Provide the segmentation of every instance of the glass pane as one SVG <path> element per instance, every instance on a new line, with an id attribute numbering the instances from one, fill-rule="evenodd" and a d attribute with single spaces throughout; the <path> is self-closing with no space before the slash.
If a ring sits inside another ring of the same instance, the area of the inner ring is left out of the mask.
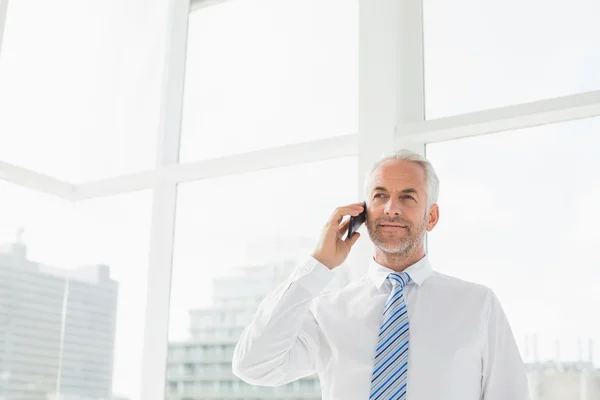
<path id="1" fill-rule="evenodd" d="M 334 160 L 181 184 L 179 188 L 169 331 L 169 353 L 167 369 L 167 396 L 221 397 L 223 392 L 232 392 L 241 398 L 261 398 L 279 393 L 314 394 L 314 399 L 320 399 L 320 385 L 314 384 L 309 388 L 292 383 L 283 387 L 255 387 L 246 384 L 232 374 L 231 363 L 234 347 L 243 329 L 252 319 L 260 302 L 268 291 L 288 277 L 294 267 L 312 253 L 325 223 L 335 208 L 355 201 L 358 192 L 356 156 Z M 333 270 L 337 275 L 330 287 L 335 287 L 347 283 L 349 267 Z M 225 379 L 233 381 L 231 386 L 216 383 Z"/>
<path id="2" fill-rule="evenodd" d="M 518 0 L 496 1 L 464 0 L 451 1 L 437 0 L 424 0 L 425 69 L 426 107 L 427 118 L 430 119 L 574 94 L 600 89 L 600 49 L 597 39 L 600 35 L 600 3 L 596 0 L 552 1 L 536 0 Z"/>
<path id="3" fill-rule="evenodd" d="M 75 0 L 52 1 L 34 0 L 9 1 L 0 65 L 0 160 L 5 161 L 72 182 L 92 180 L 152 168 L 155 161 L 162 77 L 166 13 L 164 8 L 167 1 L 117 0 L 94 2 Z"/>
<path id="4" fill-rule="evenodd" d="M 120 395 L 130 400 L 139 399 L 139 383 L 144 323 L 146 276 L 150 226 L 150 192 L 139 192 L 74 204 L 0 181 L 0 311 L 0 398 L 8 400 L 28 399 L 41 400 L 107 399 Z"/>
<path id="5" fill-rule="evenodd" d="M 198 10 L 190 15 L 187 68 L 182 134 L 181 161 L 186 162 L 235 154 L 284 145 L 358 132 L 358 1 L 338 0 L 245 0 L 227 2 Z"/>
<path id="6" fill-rule="evenodd" d="M 488 286 L 497 294 L 507 314 L 529 372 L 531 387 L 538 399 L 583 399 L 582 388 L 588 387 L 588 398 L 600 398 L 598 381 L 600 330 L 598 287 L 600 283 L 600 264 L 598 260 L 600 212 L 600 160 L 597 155 L 600 144 L 600 118 L 596 118 L 432 144 L 427 146 L 427 156 L 436 167 L 441 183 L 439 224 L 429 236 L 429 253 L 435 266 L 439 271 Z"/>

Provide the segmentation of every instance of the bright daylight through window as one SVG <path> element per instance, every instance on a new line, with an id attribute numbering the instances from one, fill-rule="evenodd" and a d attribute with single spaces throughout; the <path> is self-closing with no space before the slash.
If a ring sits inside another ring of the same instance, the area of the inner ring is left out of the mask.
<path id="1" fill-rule="evenodd" d="M 355 134 L 358 129 L 358 1 L 330 0 L 291 1 L 287 0 L 245 0 L 227 2 L 214 7 L 203 8 L 190 15 L 182 133 L 181 162 L 188 162 L 343 135 Z"/>
<path id="2" fill-rule="evenodd" d="M 598 316 L 600 269 L 596 254 L 600 241 L 600 0 L 547 1 L 411 0 L 118 0 L 0 0 L 0 400 L 331 400 L 332 389 L 314 373 L 277 387 L 251 385 L 232 372 L 235 345 L 269 292 L 312 254 L 323 228 L 335 208 L 359 200 L 364 177 L 376 158 L 396 148 L 408 147 L 430 159 L 440 179 L 440 221 L 427 238 L 427 251 L 434 270 L 491 288 L 503 306 L 525 365 L 531 400 L 600 400 L 600 325 Z M 365 225 L 359 241 L 326 290 L 334 290 L 363 275 L 373 254 Z"/>
<path id="3" fill-rule="evenodd" d="M 599 376 L 595 367 L 600 364 L 600 355 L 593 343 L 600 344 L 600 320 L 596 318 L 600 297 L 596 288 L 600 279 L 600 262 L 596 256 L 600 241 L 597 231 L 600 221 L 600 162 L 598 158 L 600 118 L 595 118 L 432 144 L 427 146 L 427 156 L 436 167 L 443 186 L 440 197 L 442 219 L 429 239 L 429 254 L 441 272 L 486 285 L 494 290 L 506 311 L 528 370 L 530 388 L 536 399 L 546 399 L 543 394 L 551 388 L 559 388 L 566 398 L 585 399 L 582 393 L 597 394 Z"/>
<path id="4" fill-rule="evenodd" d="M 164 2 L 136 0 L 106 0 L 96 3 L 74 0 L 45 1 L 41 0 L 10 0 L 8 5 L 4 39 L 1 45 L 0 82 L 0 159 L 69 182 L 83 182 L 154 168 L 157 131 L 160 113 L 160 95 L 165 36 Z"/>
<path id="5" fill-rule="evenodd" d="M 600 33 L 600 3 L 596 0 L 573 0 L 569 1 L 521 0 L 490 1 L 470 0 L 423 0 L 424 10 L 426 116 L 430 119 L 574 94 L 600 89 L 600 54 L 597 50 Z"/>
<path id="6" fill-rule="evenodd" d="M 355 174 L 347 172 L 357 170 L 356 157 L 340 159 L 183 184 L 179 188 L 173 269 L 167 374 L 167 397 L 175 399 L 186 396 L 198 397 L 230 391 L 240 394 L 274 395 L 278 393 L 298 393 L 304 383 L 293 383 L 281 388 L 254 388 L 234 377 L 231 371 L 231 360 L 235 344 L 245 325 L 250 322 L 257 307 L 266 294 L 290 274 L 292 269 L 310 255 L 323 225 L 334 208 L 355 196 L 357 192 Z M 307 379 L 311 395 L 316 398 L 320 396 L 317 376 Z M 347 282 L 347 276 L 341 271 L 331 285 L 336 288 Z"/>
<path id="7" fill-rule="evenodd" d="M 0 349 L 0 397 L 8 400 L 25 399 L 105 399 L 113 391 L 135 399 L 138 393 L 144 323 L 147 258 L 150 230 L 150 192 L 146 191 L 86 201 L 75 204 L 0 181 L 0 244 Z"/>

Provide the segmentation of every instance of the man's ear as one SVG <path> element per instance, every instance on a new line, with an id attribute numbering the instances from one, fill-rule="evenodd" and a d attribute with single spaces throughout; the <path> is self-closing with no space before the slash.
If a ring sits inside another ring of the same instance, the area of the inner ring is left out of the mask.
<path id="1" fill-rule="evenodd" d="M 432 230 L 437 224 L 439 220 L 439 205 L 435 204 L 431 206 L 428 216 L 428 223 L 426 229 L 428 232 Z"/>

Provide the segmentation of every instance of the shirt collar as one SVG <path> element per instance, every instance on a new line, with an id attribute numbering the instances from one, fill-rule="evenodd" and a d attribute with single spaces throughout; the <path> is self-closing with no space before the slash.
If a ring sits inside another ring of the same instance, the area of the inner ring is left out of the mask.
<path id="1" fill-rule="evenodd" d="M 433 271 L 427 255 L 425 255 L 422 259 L 404 270 L 417 285 L 421 286 L 425 279 L 430 276 Z M 379 290 L 390 273 L 395 271 L 391 269 L 383 266 L 376 262 L 373 257 L 369 265 L 368 272 L 368 276 Z"/>

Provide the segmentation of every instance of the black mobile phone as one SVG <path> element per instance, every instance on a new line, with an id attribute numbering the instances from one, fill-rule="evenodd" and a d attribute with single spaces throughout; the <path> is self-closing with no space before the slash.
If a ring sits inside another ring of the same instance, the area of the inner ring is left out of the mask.
<path id="1" fill-rule="evenodd" d="M 361 225 L 365 222 L 367 217 L 367 213 L 366 202 L 363 202 L 363 212 L 361 212 L 357 217 L 351 216 L 350 219 L 348 233 L 347 238 L 352 238 L 353 235 L 357 232 Z"/>

